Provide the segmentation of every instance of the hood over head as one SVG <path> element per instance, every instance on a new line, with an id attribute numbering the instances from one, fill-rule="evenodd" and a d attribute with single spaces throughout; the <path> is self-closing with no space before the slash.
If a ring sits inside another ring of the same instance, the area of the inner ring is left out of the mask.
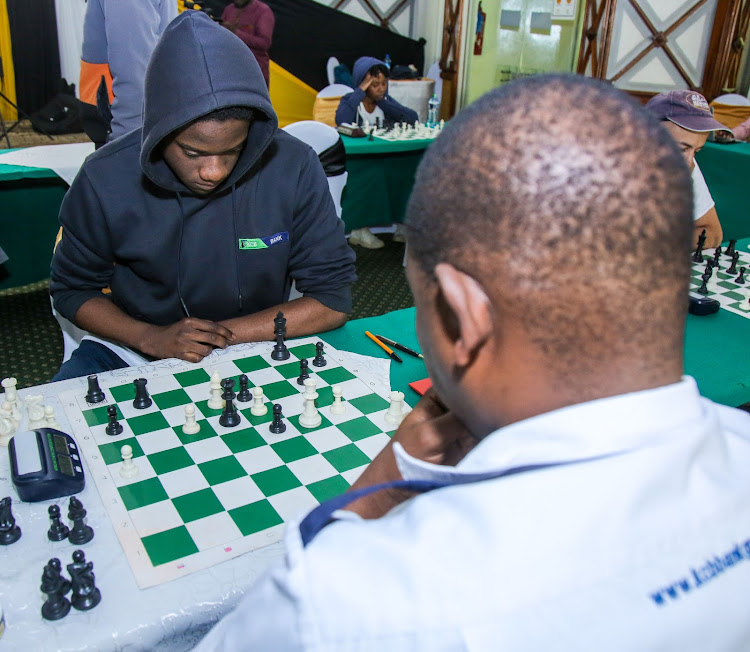
<path id="1" fill-rule="evenodd" d="M 267 86 L 252 52 L 238 37 L 199 11 L 185 11 L 167 27 L 153 53 L 147 69 L 145 84 L 144 119 L 140 163 L 144 174 L 160 187 L 176 192 L 187 192 L 186 188 L 162 158 L 159 146 L 166 137 L 199 118 L 220 108 L 242 106 L 253 109 L 254 115 L 249 131 L 247 144 L 232 172 L 218 189 L 230 187 L 248 171 L 270 143 L 277 131 L 278 121 L 271 104 Z"/>
<path id="2" fill-rule="evenodd" d="M 369 57 L 362 57 L 356 60 L 353 67 L 352 76 L 355 88 L 361 84 L 367 73 L 372 67 L 379 64 L 385 66 L 384 62 L 373 57 Z"/>

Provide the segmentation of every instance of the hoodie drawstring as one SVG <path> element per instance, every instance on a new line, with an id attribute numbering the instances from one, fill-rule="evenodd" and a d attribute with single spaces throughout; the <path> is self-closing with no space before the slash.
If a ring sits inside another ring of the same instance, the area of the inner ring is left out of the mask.
<path id="1" fill-rule="evenodd" d="M 184 313 L 187 318 L 191 316 L 183 298 L 181 288 L 181 254 L 183 239 L 185 215 L 182 202 L 181 194 L 178 191 L 177 196 L 177 200 L 180 211 L 180 232 L 178 248 L 177 284 L 177 290 L 179 299 Z"/>
<path id="2" fill-rule="evenodd" d="M 236 201 L 235 192 L 236 188 L 236 184 L 233 182 L 231 195 L 232 197 L 232 215 L 234 239 L 235 262 L 236 272 L 236 276 L 238 291 L 238 312 L 241 314 L 243 306 L 243 299 L 241 283 L 239 252 L 239 241 L 237 233 L 237 224 Z"/>

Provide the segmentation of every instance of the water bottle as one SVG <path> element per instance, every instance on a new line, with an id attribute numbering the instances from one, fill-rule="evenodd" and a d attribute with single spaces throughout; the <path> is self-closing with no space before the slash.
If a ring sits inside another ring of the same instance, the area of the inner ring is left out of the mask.
<path id="1" fill-rule="evenodd" d="M 427 127 L 436 127 L 439 121 L 440 111 L 440 100 L 436 94 L 434 93 L 428 102 L 428 108 Z"/>
<path id="2" fill-rule="evenodd" d="M 385 65 L 388 69 L 390 72 L 391 66 L 391 58 L 389 54 L 386 54 L 384 59 L 384 63 Z"/>

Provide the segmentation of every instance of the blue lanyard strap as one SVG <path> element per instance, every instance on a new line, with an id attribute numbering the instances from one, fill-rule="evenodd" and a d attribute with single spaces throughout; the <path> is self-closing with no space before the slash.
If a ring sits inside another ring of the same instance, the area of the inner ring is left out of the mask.
<path id="1" fill-rule="evenodd" d="M 422 493 L 447 486 L 451 483 L 443 482 L 416 480 L 399 480 L 380 484 L 341 494 L 326 501 L 311 511 L 301 522 L 299 526 L 303 547 L 306 547 L 321 530 L 332 521 L 333 513 L 360 498 L 384 489 L 400 489 Z"/>

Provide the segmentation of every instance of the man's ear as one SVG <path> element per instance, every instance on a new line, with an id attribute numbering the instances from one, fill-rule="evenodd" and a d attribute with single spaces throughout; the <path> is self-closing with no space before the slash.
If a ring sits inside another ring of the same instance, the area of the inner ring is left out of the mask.
<path id="1" fill-rule="evenodd" d="M 482 286 L 472 277 L 447 263 L 439 263 L 434 270 L 440 292 L 443 296 L 448 308 L 453 312 L 452 319 L 456 329 L 455 338 L 452 344 L 455 364 L 463 368 L 472 360 L 493 331 L 493 320 L 490 301 Z"/>

